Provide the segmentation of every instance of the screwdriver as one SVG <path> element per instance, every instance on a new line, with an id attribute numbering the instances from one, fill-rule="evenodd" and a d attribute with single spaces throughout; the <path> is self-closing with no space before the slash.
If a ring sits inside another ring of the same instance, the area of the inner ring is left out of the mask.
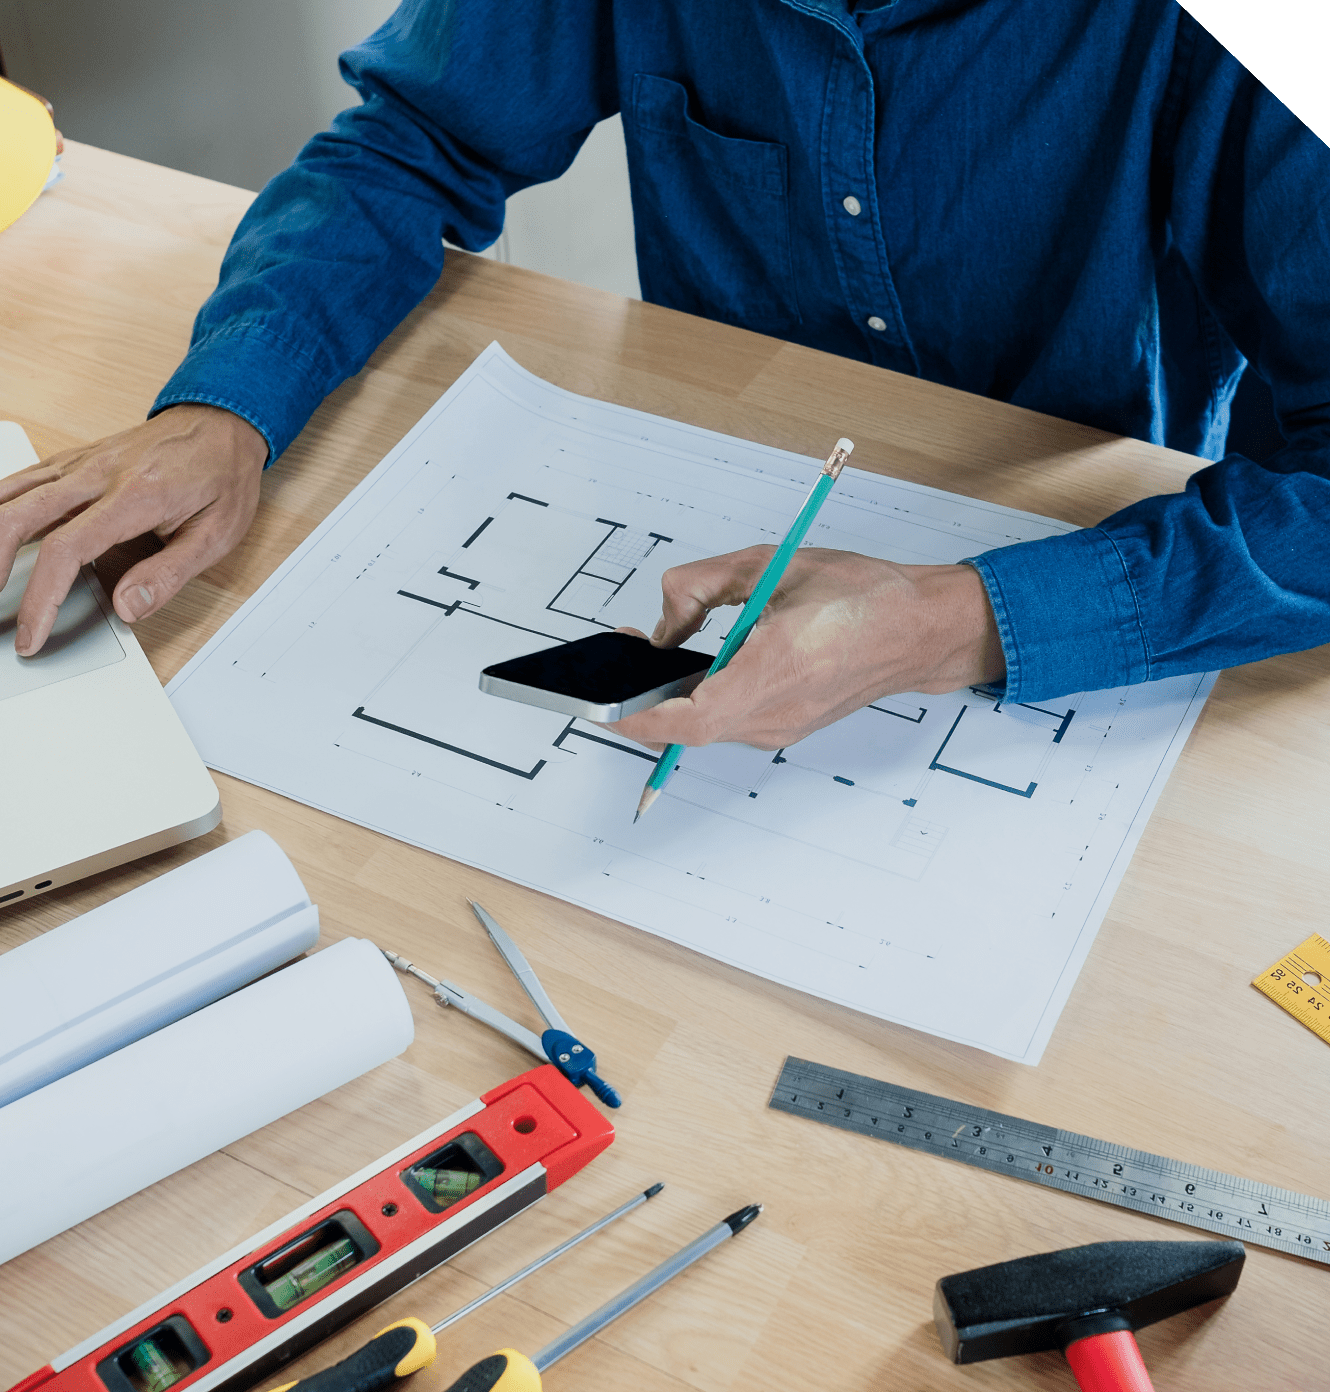
<path id="1" fill-rule="evenodd" d="M 657 1183 L 547 1252 L 430 1328 L 414 1316 L 399 1320 L 379 1331 L 365 1346 L 338 1363 L 310 1376 L 275 1387 L 271 1392 L 286 1392 L 298 1386 L 302 1392 L 373 1392 L 432 1363 L 437 1349 L 435 1336 L 540 1269 L 661 1192 L 665 1185 Z"/>
<path id="2" fill-rule="evenodd" d="M 471 1366 L 445 1392 L 542 1392 L 541 1373 L 718 1245 L 744 1229 L 762 1210 L 762 1204 L 752 1204 L 736 1211 L 529 1358 L 514 1349 L 503 1349 Z M 352 1392 L 349 1384 L 341 1387 L 338 1392 Z M 356 1386 L 367 1391 L 371 1384 L 363 1383 Z"/>

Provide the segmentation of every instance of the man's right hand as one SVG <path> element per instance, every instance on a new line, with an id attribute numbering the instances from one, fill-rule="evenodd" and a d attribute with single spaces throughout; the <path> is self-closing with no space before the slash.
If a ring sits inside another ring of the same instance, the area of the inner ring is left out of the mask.
<path id="1" fill-rule="evenodd" d="M 121 619 L 131 623 L 156 611 L 190 579 L 225 556 L 242 538 L 254 516 L 268 447 L 262 434 L 242 418 L 221 408 L 191 403 L 170 407 L 150 421 L 90 445 L 62 452 L 0 481 L 0 589 L 7 581 L 19 547 L 41 536 L 39 554 L 17 614 L 15 648 L 26 657 L 40 651 L 79 569 L 118 543 L 152 532 L 166 543 L 161 551 L 131 567 L 114 589 L 113 604 Z"/>

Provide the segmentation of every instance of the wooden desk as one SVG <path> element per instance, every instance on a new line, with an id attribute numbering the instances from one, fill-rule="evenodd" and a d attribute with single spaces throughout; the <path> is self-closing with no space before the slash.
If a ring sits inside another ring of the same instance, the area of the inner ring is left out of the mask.
<path id="1" fill-rule="evenodd" d="M 1223 675 L 1157 808 L 1042 1064 L 1034 1070 L 847 1011 L 743 974 L 647 935 L 223 777 L 224 825 L 206 839 L 0 914 L 0 948 L 8 948 L 221 842 L 261 826 L 289 852 L 322 913 L 325 940 L 367 934 L 447 973 L 518 1016 L 527 1004 L 464 905 L 476 896 L 513 930 L 567 1016 L 592 1039 L 626 1099 L 612 1150 L 540 1206 L 293 1368 L 309 1372 L 402 1312 L 437 1317 L 657 1178 L 669 1187 L 643 1211 L 458 1327 L 416 1388 L 442 1388 L 471 1360 L 507 1342 L 532 1350 L 686 1240 L 750 1198 L 768 1205 L 760 1222 L 550 1373 L 550 1390 L 1071 1388 L 1059 1355 L 959 1370 L 943 1360 L 931 1323 L 931 1288 L 939 1275 L 1021 1254 L 1107 1238 L 1187 1238 L 1176 1226 L 873 1143 L 767 1111 L 770 1088 L 786 1052 L 1309 1193 L 1330 1191 L 1330 1050 L 1248 985 L 1251 975 L 1324 923 L 1330 885 L 1328 816 L 1330 652 L 1321 649 Z M 137 631 L 163 680 L 173 674 L 494 337 L 525 367 L 566 388 L 814 455 L 841 432 L 857 440 L 856 465 L 1088 524 L 1138 496 L 1181 487 L 1190 459 L 740 331 L 459 254 L 435 290 L 355 380 L 335 392 L 266 481 L 258 520 L 244 544 Z M 0 1268 L 0 1386 L 14 1380 L 473 1096 L 530 1065 L 517 1048 L 410 989 L 418 1034 L 404 1056 Z M 0 238 L 0 416 L 18 419 L 44 454 L 138 421 L 183 352 L 191 323 L 249 194 L 70 143 L 64 183 Z M 1143 1332 L 1141 1343 L 1161 1389 L 1324 1388 L 1328 1378 L 1330 1271 L 1254 1247 L 1232 1300 Z M 95 1141 L 69 1167 L 97 1164 Z"/>

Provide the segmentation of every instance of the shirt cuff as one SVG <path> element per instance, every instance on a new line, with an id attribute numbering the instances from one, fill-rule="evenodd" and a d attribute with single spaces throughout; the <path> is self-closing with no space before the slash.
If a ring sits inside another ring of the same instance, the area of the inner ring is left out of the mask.
<path id="1" fill-rule="evenodd" d="M 1139 683 L 1150 679 L 1150 662 L 1135 592 L 1117 544 L 1101 528 L 1093 528 L 996 549 L 964 561 L 979 572 L 993 610 L 1006 661 L 1005 701 L 1023 703 Z"/>
<path id="2" fill-rule="evenodd" d="M 160 392 L 148 414 L 149 419 L 170 406 L 187 403 L 208 404 L 230 410 L 260 431 L 269 445 L 269 465 L 293 442 L 325 394 L 312 363 L 298 347 L 286 343 L 266 329 L 252 325 L 216 332 L 192 344 L 182 363 Z"/>

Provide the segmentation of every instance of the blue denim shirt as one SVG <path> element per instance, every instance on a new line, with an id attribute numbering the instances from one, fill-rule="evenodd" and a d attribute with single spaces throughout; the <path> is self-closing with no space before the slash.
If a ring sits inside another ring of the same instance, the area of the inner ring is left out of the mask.
<path id="1" fill-rule="evenodd" d="M 563 173 L 595 123 L 621 110 L 627 141 L 641 283 L 646 299 L 1211 459 L 1180 494 L 1144 500 L 1092 528 L 975 557 L 992 602 L 1006 655 L 1008 699 L 1031 700 L 1240 663 L 1330 639 L 1330 151 L 1170 0 L 907 0 L 850 14 L 841 0 L 408 0 L 377 33 L 342 57 L 343 74 L 363 98 L 263 190 L 238 228 L 183 362 L 154 405 L 210 401 L 251 420 L 279 456 L 326 393 L 353 373 L 439 277 L 444 238 L 477 251 L 498 238 L 508 194 Z M 1224 452 L 1230 398 L 1247 361 L 1271 386 L 1287 445 L 1262 465 Z"/>

